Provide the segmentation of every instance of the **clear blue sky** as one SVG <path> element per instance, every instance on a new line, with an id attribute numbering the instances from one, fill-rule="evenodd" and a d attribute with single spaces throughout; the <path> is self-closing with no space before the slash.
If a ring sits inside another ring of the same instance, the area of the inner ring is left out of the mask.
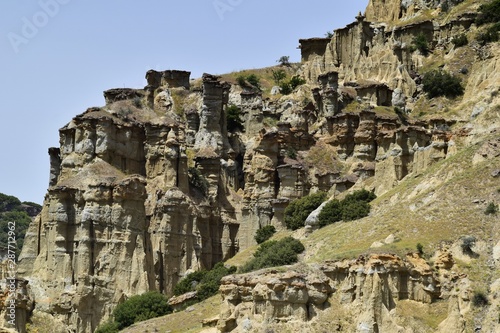
<path id="1" fill-rule="evenodd" d="M 1 0 L 0 5 L 0 47 L 2 60 L 0 64 L 0 143 L 1 147 L 0 170 L 0 192 L 17 196 L 22 200 L 42 203 L 48 185 L 49 173 L 49 161 L 47 149 L 59 145 L 58 129 L 89 107 L 104 105 L 102 91 L 118 87 L 142 88 L 146 83 L 144 77 L 147 70 L 181 69 L 191 71 L 194 79 L 203 73 L 220 74 L 237 70 L 272 66 L 280 56 L 288 55 L 292 61 L 300 61 L 300 52 L 297 48 L 299 38 L 323 37 L 326 32 L 342 27 L 351 22 L 359 11 L 363 12 L 369 0 L 335 0 L 283 1 L 245 0 L 149 0 L 143 1 L 119 0 Z"/>

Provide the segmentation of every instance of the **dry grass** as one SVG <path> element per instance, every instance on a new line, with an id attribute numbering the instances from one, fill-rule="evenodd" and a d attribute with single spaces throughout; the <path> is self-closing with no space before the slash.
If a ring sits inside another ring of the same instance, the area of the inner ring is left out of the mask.
<path id="1" fill-rule="evenodd" d="M 260 80 L 260 83 L 263 94 L 263 98 L 271 98 L 276 99 L 281 95 L 275 96 L 271 96 L 270 94 L 272 87 L 276 85 L 273 79 L 272 72 L 278 70 L 284 70 L 287 75 L 287 79 L 296 74 L 298 69 L 300 68 L 300 63 L 293 63 L 289 66 L 275 66 L 256 69 L 250 69 L 239 71 L 237 71 L 221 75 L 221 79 L 232 84 L 237 84 L 237 78 L 240 76 L 247 76 L 253 74 L 257 76 Z"/>
<path id="2" fill-rule="evenodd" d="M 216 295 L 204 301 L 194 305 L 188 309 L 193 311 L 185 310 L 161 317 L 152 319 L 138 323 L 120 332 L 127 333 L 165 332 L 178 333 L 184 332 L 195 333 L 199 332 L 207 328 L 201 326 L 204 319 L 216 317 L 219 313 L 222 300 L 220 295 Z"/>
<path id="3" fill-rule="evenodd" d="M 417 322 L 412 325 L 404 325 L 404 326 L 428 328 L 433 332 L 437 329 L 439 324 L 448 316 L 448 302 L 440 301 L 430 304 L 425 304 L 418 302 L 407 300 L 399 301 L 396 308 L 396 315 L 399 316 L 403 324 L 408 324 L 412 322 Z"/>
<path id="4" fill-rule="evenodd" d="M 321 229 L 311 234 L 304 242 L 308 253 L 305 258 L 307 262 L 318 262 L 329 259 L 352 258 L 367 252 L 391 252 L 402 255 L 409 251 L 416 251 L 416 243 L 421 243 L 428 254 L 435 251 L 443 241 L 453 242 L 465 235 L 473 235 L 479 239 L 490 239 L 494 234 L 495 217 L 486 216 L 484 212 L 485 204 L 474 203 L 477 199 L 479 202 L 500 201 L 500 195 L 497 190 L 500 185 L 500 180 L 490 176 L 492 169 L 500 162 L 499 158 L 472 166 L 471 161 L 475 151 L 473 147 L 430 167 L 424 174 L 409 176 L 398 186 L 374 201 L 371 216 L 357 221 L 337 223 Z M 370 245 L 376 241 L 382 241 L 391 233 L 401 240 L 377 249 L 370 249 Z"/>

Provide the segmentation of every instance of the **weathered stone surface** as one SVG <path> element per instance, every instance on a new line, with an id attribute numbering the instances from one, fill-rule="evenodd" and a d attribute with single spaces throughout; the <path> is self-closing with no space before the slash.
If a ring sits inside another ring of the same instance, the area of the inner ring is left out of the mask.
<path id="1" fill-rule="evenodd" d="M 59 323 L 74 332 L 91 332 L 110 315 L 116 305 L 132 295 L 155 289 L 170 295 L 176 282 L 189 271 L 208 268 L 255 244 L 254 235 L 259 228 L 271 224 L 282 230 L 284 210 L 292 200 L 320 190 L 336 195 L 354 188 L 368 187 L 381 196 L 410 175 L 421 175 L 428 167 L 453 155 L 461 145 L 479 142 L 476 135 L 494 136 L 497 132 L 496 110 L 499 102 L 499 47 L 496 43 L 476 50 L 474 45 L 463 51 L 450 47 L 451 39 L 473 26 L 474 13 L 464 13 L 443 23 L 421 19 L 395 26 L 378 22 L 382 20 L 405 20 L 439 7 L 440 1 L 385 1 L 371 0 L 365 16 L 359 14 L 354 23 L 336 31 L 333 38 L 301 40 L 303 63 L 298 72 L 308 81 L 289 95 L 266 98 L 263 93 L 222 82 L 218 76 L 206 74 L 190 90 L 189 71 L 149 71 L 146 75 L 148 85 L 143 89 L 113 89 L 105 92 L 107 106 L 90 109 L 75 118 L 60 130 L 60 147 L 50 149 L 50 183 L 42 211 L 27 231 L 18 273 L 27 279 L 36 301 L 35 314 L 46 313 L 48 322 Z M 405 331 L 392 320 L 393 303 L 404 299 L 427 302 L 435 298 L 439 288 L 434 276 L 418 257 L 371 256 L 357 260 L 324 264 L 323 272 L 329 276 L 328 284 L 344 304 L 353 304 L 356 326 L 348 327 L 353 331 Z M 219 327 L 225 329 L 258 330 L 262 318 L 302 322 L 319 315 L 326 304 L 325 292 L 315 290 L 308 274 L 298 272 L 296 276 L 288 277 L 283 273 L 226 284 L 225 297 L 235 301 L 220 318 Z M 408 51 L 413 38 L 422 31 L 435 51 L 445 50 L 444 59 L 481 59 L 467 64 L 456 64 L 457 69 L 466 68 L 464 102 L 456 101 L 459 111 L 434 117 L 426 116 L 417 121 L 410 112 L 421 95 L 421 76 L 416 74 L 424 62 L 424 56 Z M 494 138 L 483 144 L 472 161 L 476 164 L 499 157 L 498 141 Z M 453 304 L 455 316 L 439 327 L 441 331 L 453 331 L 455 322 L 464 321 L 465 290 Z M 227 129 L 227 108 L 230 103 L 239 107 L 244 129 L 232 132 Z M 453 257 L 443 252 L 434 263 L 439 272 L 453 267 Z M 307 223 L 310 229 L 314 228 L 316 211 Z M 453 294 L 450 282 L 444 291 Z M 254 313 L 254 319 L 238 314 Z M 311 328 L 298 323 L 297 330 Z M 462 281 L 460 275 L 449 273 L 453 278 Z M 500 256 L 494 248 L 495 261 Z"/>

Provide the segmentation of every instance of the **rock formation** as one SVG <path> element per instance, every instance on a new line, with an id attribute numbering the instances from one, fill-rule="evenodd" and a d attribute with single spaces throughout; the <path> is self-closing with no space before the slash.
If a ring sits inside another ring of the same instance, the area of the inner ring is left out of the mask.
<path id="1" fill-rule="evenodd" d="M 116 305 L 133 295 L 154 289 L 171 296 L 174 285 L 189 271 L 208 268 L 255 244 L 254 236 L 257 229 L 272 224 L 279 230 L 284 229 L 283 214 L 288 202 L 313 192 L 326 191 L 333 197 L 352 188 L 369 188 L 381 196 L 410 175 L 415 176 L 456 153 L 457 143 L 473 142 L 472 134 L 491 132 L 491 127 L 455 126 L 464 119 L 442 113 L 433 117 L 409 117 L 422 94 L 418 72 L 425 57 L 409 48 L 415 35 L 423 31 L 435 50 L 450 44 L 453 35 L 463 32 L 473 24 L 474 15 L 463 15 L 446 23 L 424 20 L 396 26 L 393 21 L 416 15 L 424 5 L 436 9 L 440 1 L 383 1 L 371 0 L 365 15 L 359 15 L 354 23 L 336 31 L 332 39 L 321 38 L 301 40 L 303 62 L 299 72 L 307 80 L 290 95 L 269 99 L 262 92 L 245 90 L 214 75 L 204 74 L 195 87 L 190 85 L 190 73 L 185 71 L 147 71 L 145 89 L 118 88 L 104 92 L 105 105 L 80 114 L 60 130 L 60 148 L 50 148 L 50 181 L 42 212 L 29 227 L 19 264 L 19 275 L 28 281 L 35 300 L 35 311 L 48 313 L 54 322 L 61 323 L 72 332 L 92 332 L 109 317 Z M 339 294 L 340 301 L 356 304 L 359 331 L 377 332 L 397 325 L 386 318 L 396 301 L 407 299 L 427 303 L 436 297 L 437 284 L 428 268 L 422 271 L 412 258 L 373 256 L 353 261 L 324 264 L 316 275 L 294 271 L 257 276 L 234 276 L 223 281 L 222 293 L 227 305 L 218 327 L 227 331 L 245 324 L 247 313 L 258 321 L 299 319 L 305 322 L 327 307 L 328 297 Z M 487 115 L 498 102 L 498 56 L 491 55 L 473 63 L 464 95 L 474 107 L 474 119 Z M 244 130 L 228 130 L 227 117 L 229 103 L 240 109 Z M 455 49 L 445 56 L 453 58 Z"/>
<path id="2" fill-rule="evenodd" d="M 220 291 L 223 301 L 218 327 L 221 332 L 255 332 L 270 329 L 280 331 L 292 325 L 309 332 L 321 332 L 322 327 L 316 327 L 312 324 L 317 316 L 323 315 L 327 312 L 348 311 L 354 320 L 338 324 L 337 330 L 345 332 L 376 332 L 403 331 L 402 325 L 390 315 L 400 301 L 408 300 L 429 305 L 441 295 L 439 277 L 425 261 L 417 255 L 409 254 L 404 260 L 394 255 L 380 254 L 356 259 L 327 262 L 317 267 L 292 266 L 281 272 L 274 270 L 229 276 L 222 279 Z M 330 322 L 329 329 L 334 329 L 336 323 Z"/>

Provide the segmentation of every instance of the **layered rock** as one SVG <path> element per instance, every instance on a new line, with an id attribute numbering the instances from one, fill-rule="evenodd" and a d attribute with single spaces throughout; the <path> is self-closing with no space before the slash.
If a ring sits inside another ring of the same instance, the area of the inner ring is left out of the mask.
<path id="1" fill-rule="evenodd" d="M 118 88 L 105 91 L 105 107 L 89 109 L 60 130 L 60 147 L 50 149 L 50 182 L 42 212 L 30 226 L 20 260 L 19 274 L 27 279 L 36 299 L 36 311 L 45 311 L 75 332 L 91 332 L 110 315 L 116 305 L 132 295 L 154 289 L 170 295 L 174 286 L 189 270 L 206 269 L 255 244 L 254 235 L 259 228 L 270 224 L 282 230 L 284 211 L 290 201 L 316 191 L 337 195 L 352 188 L 368 187 L 381 195 L 410 175 L 420 174 L 433 164 L 455 154 L 457 140 L 472 141 L 473 133 L 494 131 L 495 121 L 488 126 L 455 129 L 456 122 L 438 117 L 417 121 L 408 116 L 409 106 L 420 93 L 414 71 L 422 65 L 423 55 L 410 52 L 409 46 L 416 35 L 422 31 L 433 48 L 445 47 L 453 37 L 471 26 L 474 15 L 464 15 L 441 25 L 427 19 L 393 27 L 373 21 L 401 19 L 418 12 L 417 6 L 438 7 L 439 2 L 372 0 L 365 16 L 359 15 L 354 23 L 336 31 L 333 38 L 301 40 L 303 63 L 300 73 L 308 80 L 291 94 L 271 100 L 258 91 L 243 90 L 213 75 L 203 74 L 200 88 L 190 87 L 189 71 L 148 71 L 145 89 Z M 318 280 L 304 273 L 272 273 L 272 277 L 232 278 L 223 287 L 229 311 L 220 321 L 223 329 L 244 325 L 238 312 L 245 313 L 251 303 L 258 321 L 271 319 L 309 321 L 327 302 L 323 298 L 335 293 L 343 301 L 360 306 L 360 326 L 370 331 L 382 330 L 387 313 L 400 300 L 431 301 L 435 295 L 431 288 L 437 288 L 429 272 L 416 269 L 412 258 L 400 259 L 388 256 L 325 264 Z M 464 97 L 473 104 L 471 119 L 489 119 L 488 111 L 498 104 L 498 57 L 490 56 L 472 67 Z M 229 101 L 241 110 L 243 130 L 228 131 L 227 110 Z M 494 54 L 499 45 L 492 45 L 490 54 Z M 481 162 L 481 154 L 474 161 Z"/>
<path id="2" fill-rule="evenodd" d="M 394 255 L 378 254 L 351 260 L 344 260 L 324 263 L 317 268 L 300 266 L 287 267 L 287 271 L 281 272 L 272 270 L 222 278 L 220 290 L 223 300 L 218 327 L 221 332 L 240 332 L 270 329 L 289 329 L 293 326 L 312 332 L 321 331 L 321 327 L 311 325 L 316 317 L 332 311 L 348 311 L 352 317 L 348 326 L 338 327 L 337 331 L 350 332 L 369 332 L 402 331 L 402 326 L 390 313 L 402 300 L 410 300 L 424 304 L 431 304 L 441 295 L 439 278 L 425 260 L 414 254 L 410 254 L 404 259 Z M 332 308 L 332 303 L 338 304 L 338 308 Z"/>

